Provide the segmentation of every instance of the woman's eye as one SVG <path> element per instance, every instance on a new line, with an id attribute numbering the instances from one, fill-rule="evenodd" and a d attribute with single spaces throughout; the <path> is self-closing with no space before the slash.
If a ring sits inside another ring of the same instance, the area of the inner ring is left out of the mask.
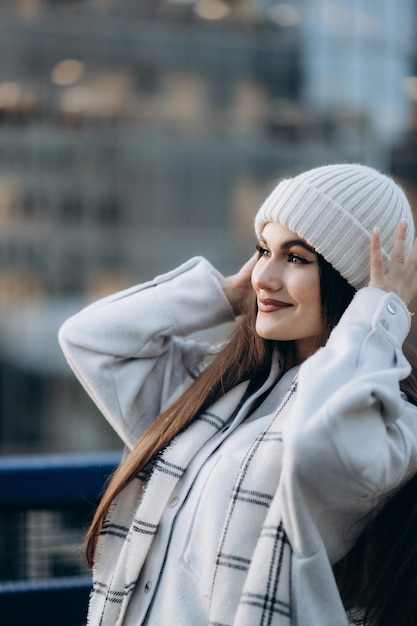
<path id="1" fill-rule="evenodd" d="M 288 253 L 287 261 L 290 263 L 299 264 L 307 264 L 310 262 L 306 260 L 306 259 L 299 255 L 294 253 Z"/>
<path id="2" fill-rule="evenodd" d="M 265 256 L 269 254 L 269 251 L 265 248 L 258 244 L 256 247 L 256 249 L 258 252 L 260 256 Z"/>

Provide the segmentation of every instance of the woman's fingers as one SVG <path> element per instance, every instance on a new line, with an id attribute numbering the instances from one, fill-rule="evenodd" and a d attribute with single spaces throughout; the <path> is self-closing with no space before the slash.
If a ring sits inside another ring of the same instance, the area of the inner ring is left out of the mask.
<path id="1" fill-rule="evenodd" d="M 251 279 L 252 271 L 256 263 L 259 256 L 256 252 L 240 269 L 236 274 L 226 277 L 222 279 L 222 287 L 232 307 L 238 316 L 242 312 L 248 291 L 251 287 Z"/>
<path id="2" fill-rule="evenodd" d="M 370 277 L 369 286 L 385 289 L 385 273 L 383 260 L 381 251 L 380 238 L 380 233 L 379 228 L 375 228 L 373 233 L 372 233 L 370 245 Z"/>
<path id="3" fill-rule="evenodd" d="M 259 257 L 259 252 L 255 252 L 241 268 L 238 273 L 242 281 L 243 282 L 248 281 L 250 282 L 253 269 Z"/>
<path id="4" fill-rule="evenodd" d="M 376 228 L 371 238 L 370 253 L 370 279 L 369 286 L 381 288 L 386 291 L 393 292 L 403 299 L 406 304 L 409 304 L 412 299 L 417 296 L 417 243 L 416 241 L 410 254 L 407 258 L 405 249 L 408 226 L 407 220 L 403 220 L 398 226 L 396 231 L 391 258 L 388 270 L 385 273 L 381 249 L 379 229 Z"/>
<path id="5" fill-rule="evenodd" d="M 405 251 L 405 245 L 408 227 L 408 220 L 404 220 L 398 225 L 397 229 L 390 261 L 389 269 L 387 273 L 388 282 L 394 285 L 399 281 L 402 282 L 406 262 Z"/>

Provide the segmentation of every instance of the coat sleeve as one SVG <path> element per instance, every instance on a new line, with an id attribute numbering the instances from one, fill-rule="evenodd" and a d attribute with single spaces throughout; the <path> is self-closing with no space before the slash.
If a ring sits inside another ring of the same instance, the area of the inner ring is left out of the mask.
<path id="1" fill-rule="evenodd" d="M 410 367 L 400 348 L 410 328 L 410 315 L 403 303 L 395 294 L 372 288 L 366 288 L 358 292 L 326 344 L 301 366 L 293 416 L 286 426 L 282 481 L 286 527 L 295 553 L 300 557 L 308 557 L 318 550 L 323 540 L 333 562 L 344 552 L 340 536 L 347 535 L 352 527 L 375 507 L 382 495 L 395 488 L 417 470 L 417 410 L 402 397 L 398 383 L 410 373 Z"/>
<path id="2" fill-rule="evenodd" d="M 217 271 L 203 258 L 195 257 L 174 270 L 151 281 L 120 292 L 92 304 L 65 322 L 58 333 L 62 349 L 71 368 L 93 400 L 128 447 L 133 447 L 137 439 L 159 414 L 175 392 L 179 393 L 197 373 L 206 358 L 211 358 L 216 349 L 212 345 L 183 338 L 196 331 L 206 329 L 234 319 L 233 312 L 221 288 Z"/>

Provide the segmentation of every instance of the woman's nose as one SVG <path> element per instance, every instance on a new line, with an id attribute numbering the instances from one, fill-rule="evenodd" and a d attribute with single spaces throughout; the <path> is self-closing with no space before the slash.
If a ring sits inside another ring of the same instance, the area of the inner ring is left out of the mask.
<path id="1" fill-rule="evenodd" d="M 275 263 L 272 263 L 270 259 L 266 261 L 261 259 L 254 269 L 252 275 L 252 283 L 254 288 L 272 291 L 276 291 L 282 288 L 282 278 L 279 269 Z"/>

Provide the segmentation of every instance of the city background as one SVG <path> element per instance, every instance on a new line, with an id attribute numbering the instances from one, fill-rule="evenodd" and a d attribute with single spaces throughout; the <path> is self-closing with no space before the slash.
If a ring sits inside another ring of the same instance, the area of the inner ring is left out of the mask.
<path id="1" fill-rule="evenodd" d="M 11 623 L 79 626 L 82 620 L 69 614 L 70 605 L 80 605 L 83 614 L 90 582 L 78 549 L 104 477 L 88 482 L 99 466 L 111 472 L 122 445 L 71 373 L 58 346 L 57 332 L 62 321 L 96 298 L 165 272 L 194 255 L 204 255 L 223 272 L 235 271 L 254 249 L 253 217 L 265 196 L 280 178 L 327 162 L 363 162 L 394 176 L 417 207 L 417 0 L 0 0 L 0 595 L 3 606 L 8 593 Z M 42 580 L 49 616 L 27 600 L 34 588 L 22 581 Z M 72 576 L 72 590 L 83 585 L 82 600 L 71 601 L 67 578 L 59 587 L 55 578 Z M 62 613 L 51 614 L 53 597 Z M 16 616 L 26 597 L 26 614 Z"/>
<path id="2" fill-rule="evenodd" d="M 360 161 L 397 176 L 413 200 L 417 183 L 417 59 L 416 0 L 302 0 L 287 2 L 260 0 L 2 0 L 0 8 L 0 455 L 114 449 L 121 445 L 72 376 L 55 339 L 60 322 L 91 300 L 169 269 L 193 255 L 204 254 L 223 272 L 234 270 L 254 249 L 253 214 L 278 178 L 329 162 Z"/>

